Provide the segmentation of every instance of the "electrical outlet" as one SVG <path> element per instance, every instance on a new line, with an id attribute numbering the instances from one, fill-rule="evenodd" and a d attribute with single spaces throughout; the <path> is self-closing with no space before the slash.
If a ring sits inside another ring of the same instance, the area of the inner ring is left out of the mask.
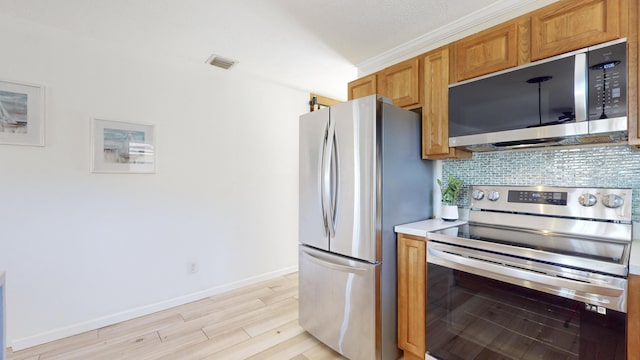
<path id="1" fill-rule="evenodd" d="M 199 270 L 199 266 L 197 260 L 193 259 L 188 263 L 188 270 L 189 274 L 194 274 L 198 272 Z"/>

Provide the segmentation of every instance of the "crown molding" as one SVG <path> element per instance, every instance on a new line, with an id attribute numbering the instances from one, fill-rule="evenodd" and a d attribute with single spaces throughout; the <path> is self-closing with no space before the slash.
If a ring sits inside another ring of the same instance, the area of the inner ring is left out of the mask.
<path id="1" fill-rule="evenodd" d="M 471 34 L 498 24 L 509 19 L 513 18 L 560 0 L 499 0 L 491 5 L 466 15 L 459 19 L 453 21 L 448 24 L 398 46 L 390 50 L 368 59 L 356 65 L 358 69 L 358 76 L 363 76 L 375 72 L 406 59 L 416 56 Z"/>

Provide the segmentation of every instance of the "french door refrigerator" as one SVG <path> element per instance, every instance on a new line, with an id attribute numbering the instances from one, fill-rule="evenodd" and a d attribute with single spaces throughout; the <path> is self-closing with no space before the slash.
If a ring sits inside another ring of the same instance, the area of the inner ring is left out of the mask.
<path id="1" fill-rule="evenodd" d="M 397 344 L 396 242 L 393 226 L 432 217 L 432 163 L 421 159 L 421 120 L 419 114 L 396 107 L 372 95 L 300 116 L 299 229 L 299 323 L 312 335 L 349 359 L 396 359 L 399 355 Z"/>

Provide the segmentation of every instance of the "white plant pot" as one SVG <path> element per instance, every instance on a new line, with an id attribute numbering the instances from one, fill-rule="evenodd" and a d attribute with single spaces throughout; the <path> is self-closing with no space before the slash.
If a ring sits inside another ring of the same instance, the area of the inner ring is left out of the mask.
<path id="1" fill-rule="evenodd" d="M 441 210 L 441 218 L 445 221 L 454 221 L 459 219 L 459 215 L 458 208 L 456 205 L 447 205 L 443 204 Z"/>

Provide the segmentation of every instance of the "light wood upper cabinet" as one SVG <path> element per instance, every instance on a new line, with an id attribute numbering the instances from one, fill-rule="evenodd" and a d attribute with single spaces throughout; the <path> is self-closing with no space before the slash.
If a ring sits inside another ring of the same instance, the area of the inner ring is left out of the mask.
<path id="1" fill-rule="evenodd" d="M 637 148 L 640 147 L 640 128 L 639 124 L 640 104 L 640 63 L 639 59 L 640 55 L 640 38 L 639 34 L 640 30 L 640 0 L 629 0 L 627 10 L 621 13 L 628 16 L 627 22 L 628 26 L 625 32 L 628 41 L 627 46 L 627 61 L 628 65 L 627 72 L 627 83 L 628 89 L 627 93 L 628 117 L 628 122 L 629 144 Z"/>
<path id="2" fill-rule="evenodd" d="M 426 239 L 409 235 L 398 234 L 397 254 L 398 318 L 398 347 L 404 350 L 404 359 L 423 359 L 426 351 L 426 283 L 427 279 L 426 258 Z"/>
<path id="3" fill-rule="evenodd" d="M 358 79 L 348 83 L 348 100 L 352 100 L 358 98 L 377 93 L 377 76 L 375 73 Z"/>
<path id="4" fill-rule="evenodd" d="M 377 73 L 377 86 L 378 94 L 391 99 L 394 105 L 401 107 L 409 107 L 420 104 L 420 97 L 419 58 L 412 58 L 387 68 Z"/>
<path id="5" fill-rule="evenodd" d="M 513 67 L 530 61 L 529 24 L 529 17 L 521 17 L 470 36 L 455 42 L 455 51 L 456 81 L 460 81 Z"/>
<path id="6" fill-rule="evenodd" d="M 564 53 L 597 44 L 616 39 L 621 37 L 622 31 L 626 25 L 622 21 L 620 0 L 573 0 L 571 1 L 561 1 L 543 8 L 531 14 L 531 48 L 532 60 L 537 60 Z"/>
<path id="7" fill-rule="evenodd" d="M 450 52 L 449 47 L 443 47 L 425 54 L 421 60 L 422 68 L 423 95 L 422 108 L 422 158 L 429 159 L 470 158 L 471 152 L 448 147 L 448 87 L 451 78 L 450 57 Z"/>
<path id="8" fill-rule="evenodd" d="M 424 93 L 422 113 L 422 157 L 427 159 L 431 155 L 446 155 L 449 153 L 448 138 L 448 93 L 449 77 L 450 73 L 449 68 L 449 47 L 444 47 L 428 53 L 422 58 L 423 70 Z"/>

